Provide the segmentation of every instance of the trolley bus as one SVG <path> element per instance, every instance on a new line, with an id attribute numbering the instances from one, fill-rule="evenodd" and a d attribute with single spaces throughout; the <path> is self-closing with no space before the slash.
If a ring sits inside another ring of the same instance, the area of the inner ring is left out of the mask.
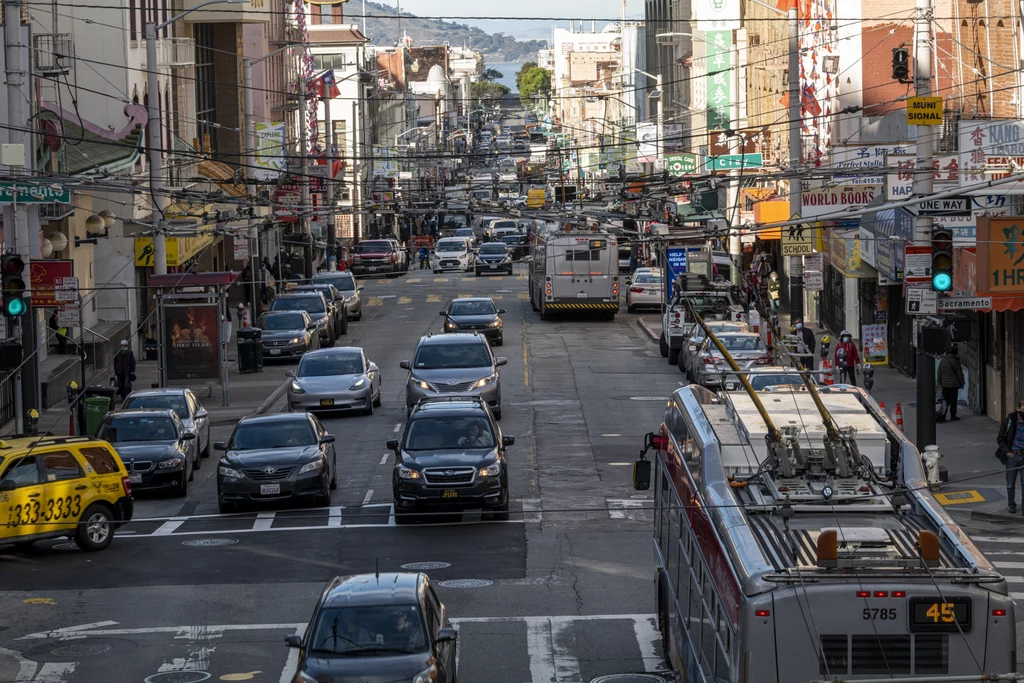
<path id="1" fill-rule="evenodd" d="M 531 303 L 534 310 L 539 312 L 542 320 L 546 320 L 552 312 L 573 311 L 589 311 L 603 314 L 608 319 L 613 319 L 619 308 L 619 282 L 616 238 L 602 231 L 557 230 L 536 236 L 532 245 L 528 279 Z"/>
<path id="2" fill-rule="evenodd" d="M 1016 671 L 1015 609 L 1005 580 L 929 492 L 919 452 L 864 389 L 841 385 L 798 392 L 755 393 L 743 379 L 747 392 L 716 394 L 694 384 L 676 390 L 667 402 L 660 430 L 647 436 L 644 453 L 634 469 L 634 487 L 645 491 L 653 481 L 657 612 L 667 660 L 687 682 L 798 683 L 839 680 L 907 681 L 940 680 L 979 681 Z"/>

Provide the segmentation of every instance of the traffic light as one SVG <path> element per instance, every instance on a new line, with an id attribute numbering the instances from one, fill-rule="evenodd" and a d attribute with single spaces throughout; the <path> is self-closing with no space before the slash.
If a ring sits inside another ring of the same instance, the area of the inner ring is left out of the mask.
<path id="1" fill-rule="evenodd" d="M 4 342 L 0 342 L 0 370 L 9 371 L 18 369 L 22 365 L 24 358 L 23 348 L 21 342 L 15 341 L 8 341 Z"/>
<path id="2" fill-rule="evenodd" d="M 909 73 L 909 53 L 906 47 L 892 48 L 892 79 L 902 82 L 908 79 Z"/>
<path id="3" fill-rule="evenodd" d="M 932 288 L 939 292 L 946 292 L 952 288 L 953 268 L 952 233 L 949 229 L 940 226 L 933 230 L 931 240 L 931 268 Z"/>
<path id="4" fill-rule="evenodd" d="M 28 309 L 28 303 L 25 297 L 26 283 L 24 278 L 25 262 L 19 255 L 7 254 L 0 257 L 0 278 L 2 282 L 3 315 L 8 318 L 18 318 L 24 315 Z"/>

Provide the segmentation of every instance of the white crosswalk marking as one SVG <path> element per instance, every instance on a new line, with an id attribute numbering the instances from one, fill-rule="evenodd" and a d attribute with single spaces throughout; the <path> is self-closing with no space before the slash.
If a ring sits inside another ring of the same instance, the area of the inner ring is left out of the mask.
<path id="1" fill-rule="evenodd" d="M 328 526 L 336 528 L 341 526 L 342 520 L 342 506 L 334 506 L 329 508 L 329 515 Z"/>
<path id="2" fill-rule="evenodd" d="M 647 520 L 648 516 L 643 509 L 643 501 L 632 499 L 606 499 L 607 506 L 610 518 L 615 519 Z"/>
<path id="3" fill-rule="evenodd" d="M 34 679 L 32 679 L 33 683 L 65 683 L 68 679 L 77 669 L 77 664 L 73 662 L 65 663 L 46 663 L 41 666 L 38 673 Z"/>
<path id="4" fill-rule="evenodd" d="M 259 512 L 254 522 L 253 529 L 255 531 L 263 531 L 271 529 L 276 513 L 274 512 Z"/>
<path id="5" fill-rule="evenodd" d="M 206 671 L 209 666 L 210 657 L 216 649 L 216 645 L 210 642 L 222 638 L 224 630 L 216 627 L 196 626 L 183 627 L 176 635 L 175 639 L 188 641 L 186 657 L 182 658 L 173 658 L 169 661 L 165 661 L 158 670 L 159 673 L 174 671 Z"/>
<path id="6" fill-rule="evenodd" d="M 540 499 L 521 499 L 521 503 L 523 508 L 523 518 L 525 522 L 539 523 L 542 522 L 543 513 Z"/>

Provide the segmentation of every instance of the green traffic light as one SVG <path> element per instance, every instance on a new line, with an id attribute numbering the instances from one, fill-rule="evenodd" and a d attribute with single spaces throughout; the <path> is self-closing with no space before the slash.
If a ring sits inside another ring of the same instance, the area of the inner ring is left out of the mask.
<path id="1" fill-rule="evenodd" d="M 934 275 L 932 280 L 933 288 L 938 291 L 946 291 L 950 289 L 952 285 L 952 280 L 950 274 L 942 272 L 944 273 L 937 273 Z"/>
<path id="2" fill-rule="evenodd" d="M 14 298 L 7 301 L 6 306 L 6 313 L 10 316 L 22 316 L 27 310 L 27 304 L 22 298 Z"/>

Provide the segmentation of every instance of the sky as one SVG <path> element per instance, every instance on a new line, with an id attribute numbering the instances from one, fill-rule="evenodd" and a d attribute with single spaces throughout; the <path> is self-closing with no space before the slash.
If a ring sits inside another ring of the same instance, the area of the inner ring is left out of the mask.
<path id="1" fill-rule="evenodd" d="M 560 0 L 556 3 L 546 0 L 518 0 L 514 3 L 487 2 L 482 4 L 479 0 L 401 0 L 401 9 L 420 16 L 444 18 L 451 17 L 500 17 L 508 20 L 475 21 L 467 19 L 449 19 L 460 23 L 479 26 L 489 33 L 503 32 L 524 39 L 545 39 L 550 41 L 553 26 L 568 27 L 567 21 L 541 20 L 523 20 L 524 17 L 557 17 L 598 20 L 598 30 L 610 20 L 617 20 L 620 15 L 620 3 L 616 0 Z M 644 9 L 643 0 L 627 0 L 627 17 L 642 17 Z M 376 0 L 384 4 L 394 4 L 394 0 Z M 587 21 L 586 26 L 588 30 L 591 24 Z"/>

